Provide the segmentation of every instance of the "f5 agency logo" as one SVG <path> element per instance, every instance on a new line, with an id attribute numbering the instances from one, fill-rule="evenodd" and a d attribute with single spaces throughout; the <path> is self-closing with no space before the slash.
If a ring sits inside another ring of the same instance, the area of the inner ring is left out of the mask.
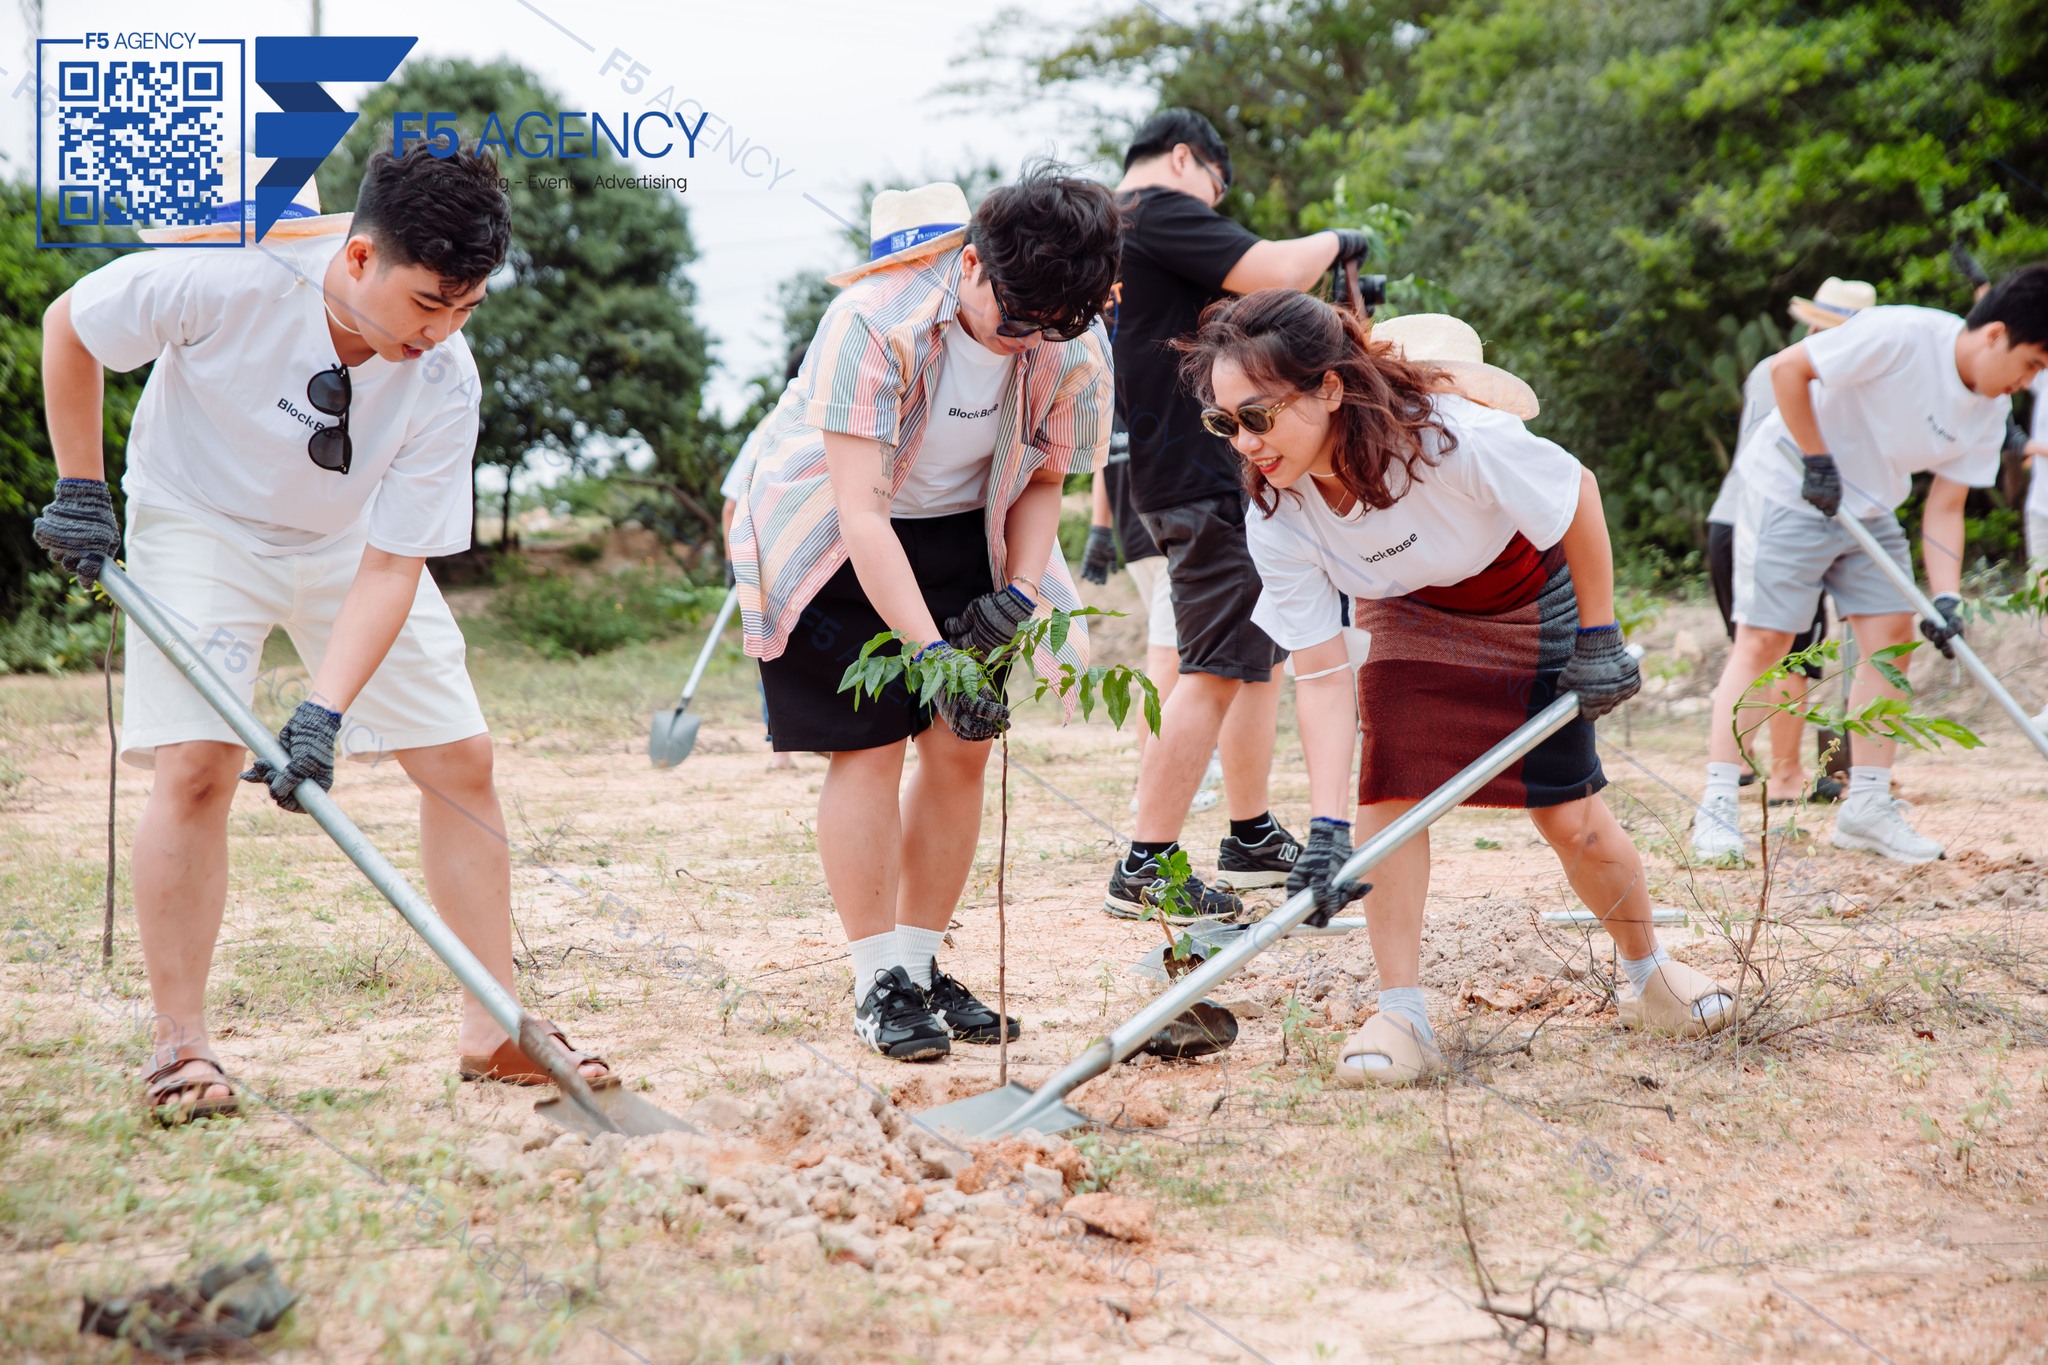
<path id="1" fill-rule="evenodd" d="M 254 115 L 254 156 L 274 159 L 260 181 L 250 188 L 242 132 L 247 125 L 247 40 L 205 38 L 188 31 L 88 33 L 78 39 L 45 39 L 38 42 L 38 81 L 54 71 L 55 105 L 37 108 L 38 247 L 112 247 L 120 244 L 52 240 L 50 226 L 82 226 L 187 227 L 235 223 L 234 236 L 211 233 L 199 241 L 163 240 L 158 245 L 243 246 L 262 239 L 279 220 L 312 213 L 293 200 L 359 117 L 334 102 L 323 81 L 379 82 L 388 79 L 417 42 L 415 37 L 256 37 L 254 83 L 279 107 Z"/>

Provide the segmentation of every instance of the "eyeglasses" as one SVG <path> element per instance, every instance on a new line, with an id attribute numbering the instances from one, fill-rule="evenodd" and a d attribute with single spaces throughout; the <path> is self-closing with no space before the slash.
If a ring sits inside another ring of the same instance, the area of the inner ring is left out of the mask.
<path id="1" fill-rule="evenodd" d="M 1234 438 L 1241 428 L 1256 436 L 1265 436 L 1273 430 L 1279 413 L 1301 396 L 1299 392 L 1280 402 L 1272 404 L 1246 404 L 1237 409 L 1235 413 L 1221 408 L 1207 408 L 1200 414 L 1203 427 L 1216 436 L 1228 440 Z"/>
<path id="2" fill-rule="evenodd" d="M 1212 180 L 1216 187 L 1216 198 L 1219 203 L 1226 196 L 1230 183 L 1218 172 L 1205 161 L 1198 157 L 1193 157 L 1194 163 L 1199 166 Z"/>
<path id="3" fill-rule="evenodd" d="M 1077 323 L 1057 325 L 1041 323 L 1028 319 L 1012 319 L 1003 301 L 1001 293 L 991 273 L 988 277 L 991 293 L 995 300 L 1000 319 L 996 334 L 1011 339 L 1022 339 L 1041 334 L 1048 341 L 1062 343 L 1074 340 L 1087 332 L 1094 322 L 1093 314 Z"/>
<path id="4" fill-rule="evenodd" d="M 352 458 L 352 443 L 348 428 L 348 415 L 352 397 L 352 384 L 345 365 L 337 364 L 332 368 L 318 373 L 307 382 L 307 399 L 317 411 L 340 418 L 337 425 L 316 427 L 308 441 L 308 455 L 319 468 L 346 475 L 349 471 Z"/>

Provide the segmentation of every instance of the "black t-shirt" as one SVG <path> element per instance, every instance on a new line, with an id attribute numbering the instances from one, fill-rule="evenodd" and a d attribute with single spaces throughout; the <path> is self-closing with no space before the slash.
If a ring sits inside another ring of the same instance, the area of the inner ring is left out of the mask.
<path id="1" fill-rule="evenodd" d="M 1115 422 L 1102 474 L 1111 511 L 1113 532 L 1126 563 L 1163 554 L 1139 516 L 1131 495 L 1128 434 L 1120 420 Z"/>
<path id="2" fill-rule="evenodd" d="M 1195 331 L 1202 308 L 1223 295 L 1222 281 L 1259 237 L 1189 195 L 1162 187 L 1146 187 L 1120 199 L 1127 216 L 1122 242 L 1120 276 L 1109 320 L 1116 372 L 1118 413 L 1131 435 L 1130 479 L 1135 506 L 1148 513 L 1241 490 L 1238 458 L 1227 443 L 1200 427 L 1200 403 L 1179 385 L 1177 356 L 1168 343 Z"/>

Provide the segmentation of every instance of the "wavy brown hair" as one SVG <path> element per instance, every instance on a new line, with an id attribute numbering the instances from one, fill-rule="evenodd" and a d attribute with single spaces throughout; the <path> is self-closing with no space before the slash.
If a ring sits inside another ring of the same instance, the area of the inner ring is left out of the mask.
<path id="1" fill-rule="evenodd" d="M 1366 322 L 1311 295 L 1277 287 L 1215 302 L 1204 311 L 1195 335 L 1172 343 L 1180 354 L 1183 384 L 1205 403 L 1213 403 L 1212 367 L 1228 357 L 1265 389 L 1313 394 L 1333 372 L 1342 384 L 1341 406 L 1333 416 L 1336 438 L 1332 466 L 1342 486 L 1368 508 L 1389 508 L 1417 477 L 1418 467 L 1432 466 L 1455 447 L 1455 439 L 1432 408 L 1431 396 L 1447 387 L 1439 369 L 1403 359 L 1389 342 L 1374 341 Z M 1277 506 L 1276 491 L 1248 460 L 1241 462 L 1246 492 L 1268 516 Z M 1398 464 L 1406 475 L 1399 493 L 1391 489 L 1388 474 Z M 1438 434 L 1434 452 L 1422 435 L 1432 428 Z"/>

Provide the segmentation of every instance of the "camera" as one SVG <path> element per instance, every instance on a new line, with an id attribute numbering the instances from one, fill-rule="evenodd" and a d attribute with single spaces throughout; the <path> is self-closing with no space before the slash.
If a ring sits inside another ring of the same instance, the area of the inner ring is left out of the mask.
<path id="1" fill-rule="evenodd" d="M 1387 277 L 1381 274 L 1359 274 L 1358 283 L 1362 300 L 1368 311 L 1386 303 L 1386 293 Z"/>

